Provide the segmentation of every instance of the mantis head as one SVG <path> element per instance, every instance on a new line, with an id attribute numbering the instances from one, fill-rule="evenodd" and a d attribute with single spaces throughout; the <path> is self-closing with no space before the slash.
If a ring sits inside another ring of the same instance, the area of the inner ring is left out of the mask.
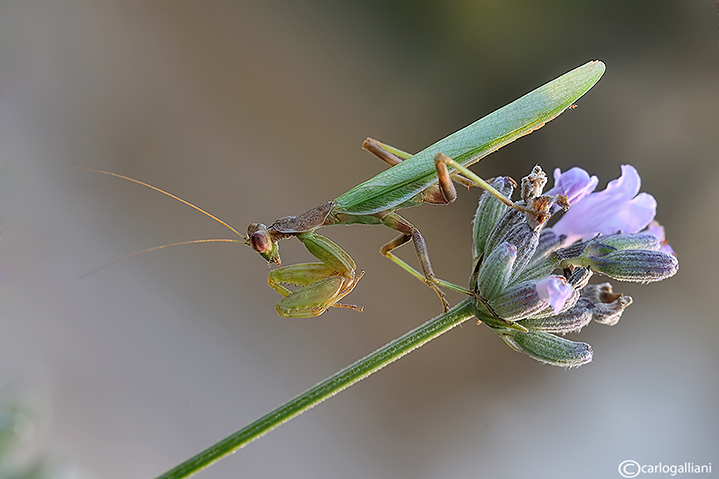
<path id="1" fill-rule="evenodd" d="M 265 225 L 261 223 L 251 223 L 247 229 L 247 238 L 248 236 L 250 246 L 257 252 L 269 263 L 275 263 L 280 265 L 279 247 L 276 240 Z"/>

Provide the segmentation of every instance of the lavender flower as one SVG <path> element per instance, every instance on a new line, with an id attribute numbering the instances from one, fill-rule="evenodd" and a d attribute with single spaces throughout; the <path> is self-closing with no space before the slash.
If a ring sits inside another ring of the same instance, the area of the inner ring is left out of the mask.
<path id="1" fill-rule="evenodd" d="M 678 261 L 664 238 L 664 229 L 654 221 L 656 202 L 650 194 L 639 193 L 640 179 L 633 166 L 623 165 L 621 177 L 609 183 L 604 191 L 594 192 L 599 180 L 578 167 L 562 173 L 558 168 L 554 174 L 555 186 L 542 196 L 547 177 L 538 165 L 522 180 L 520 205 L 528 207 L 533 213 L 525 213 L 508 207 L 486 192 L 481 196 L 474 222 L 473 273 L 469 284 L 476 296 L 475 315 L 515 349 L 545 363 L 567 367 L 576 367 L 591 361 L 592 349 L 587 343 L 573 341 L 557 336 L 580 330 L 593 320 L 606 325 L 616 324 L 625 308 L 633 302 L 631 297 L 613 292 L 611 284 L 592 285 L 588 283 L 594 272 L 622 281 L 649 282 L 662 280 L 674 275 L 678 269 Z M 515 183 L 507 178 L 497 178 L 492 185 L 510 197 Z M 571 208 L 550 228 L 544 228 L 550 216 L 571 204 Z"/>
<path id="2" fill-rule="evenodd" d="M 590 177 L 588 173 L 579 167 L 574 167 L 564 173 L 558 168 L 555 169 L 554 174 L 555 186 L 545 194 L 550 195 L 563 194 L 567 196 L 570 205 L 574 205 L 585 196 L 593 192 L 598 183 L 598 179 L 595 175 Z"/>
<path id="3" fill-rule="evenodd" d="M 574 290 L 567 282 L 565 278 L 561 276 L 557 276 L 551 275 L 537 282 L 536 286 L 536 290 L 539 298 L 551 306 L 555 314 L 560 313 L 567 301 L 572 297 Z"/>
<path id="4" fill-rule="evenodd" d="M 562 194 L 569 195 L 576 192 L 574 199 L 570 198 L 571 209 L 551 228 L 558 235 L 567 235 L 566 243 L 570 244 L 580 239 L 586 240 L 600 234 L 606 235 L 619 232 L 636 233 L 647 227 L 654 219 L 656 212 L 656 200 L 648 193 L 639 193 L 641 181 L 636 169 L 630 165 L 622 165 L 622 175 L 618 179 L 611 181 L 603 191 L 592 193 L 597 184 L 597 177 L 589 178 L 588 174 L 579 168 L 573 168 L 562 174 L 559 169 L 555 170 L 555 186 L 547 194 Z"/>

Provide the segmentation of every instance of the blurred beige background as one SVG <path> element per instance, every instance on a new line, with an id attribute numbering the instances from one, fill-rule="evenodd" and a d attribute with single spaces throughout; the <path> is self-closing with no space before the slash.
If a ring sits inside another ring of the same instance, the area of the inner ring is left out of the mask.
<path id="1" fill-rule="evenodd" d="M 273 312 L 278 295 L 266 286 L 266 263 L 248 248 L 222 244 L 176 248 L 131 259 L 79 281 L 79 275 L 121 255 L 160 244 L 196 238 L 231 237 L 221 226 L 170 199 L 132 184 L 73 168 L 74 164 L 106 169 L 139 178 L 184 197 L 244 230 L 247 223 L 298 213 L 338 195 L 383 169 L 383 164 L 359 149 L 366 135 L 414 152 L 578 65 L 597 57 L 607 63 L 607 74 L 574 110 L 473 167 L 485 178 L 504 173 L 519 178 L 538 162 L 547 169 L 579 165 L 607 181 L 618 176 L 621 163 L 633 163 L 659 204 L 659 216 L 681 261 L 680 273 L 668 282 L 646 286 L 614 285 L 636 301 L 615 328 L 591 325 L 578 337 L 594 346 L 594 363 L 573 371 L 543 366 L 509 349 L 488 329 L 468 323 L 238 452 L 197 477 L 315 478 L 618 477 L 617 464 L 628 458 L 644 464 L 710 463 L 719 470 L 718 366 L 716 297 L 718 173 L 717 20 L 714 2 L 367 2 L 118 1 L 0 1 L 0 160 L 2 164 L 3 303 L 0 327 L 0 376 L 5 397 L 18 398 L 31 412 L 37 431 L 16 454 L 27 462 L 41 454 L 83 478 L 150 478 L 188 458 L 327 376 L 440 312 L 435 294 L 376 253 L 394 233 L 378 227 L 334 227 L 324 232 L 348 250 L 366 274 L 348 300 L 366 307 L 363 314 L 338 309 L 311 320 L 284 320 Z M 464 284 L 469 273 L 470 223 L 479 191 L 462 191 L 455 206 L 414 208 L 405 215 L 424 232 L 438 276 Z M 285 241 L 281 253 L 287 264 L 311 259 L 297 241 Z M 414 261 L 409 247 L 399 254 Z"/>

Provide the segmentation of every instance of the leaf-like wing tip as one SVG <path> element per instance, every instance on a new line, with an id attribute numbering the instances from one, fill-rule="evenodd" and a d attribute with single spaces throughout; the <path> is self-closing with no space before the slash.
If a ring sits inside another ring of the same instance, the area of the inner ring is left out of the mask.
<path id="1" fill-rule="evenodd" d="M 579 68 L 583 68 L 587 66 L 592 66 L 592 68 L 597 76 L 597 82 L 599 79 L 604 73 L 606 69 L 606 65 L 600 60 L 594 60 L 589 62 L 582 67 Z"/>
<path id="2" fill-rule="evenodd" d="M 573 101 L 577 100 L 593 87 L 602 77 L 606 68 L 605 64 L 601 61 L 597 60 L 593 60 L 570 71 L 550 83 L 556 83 L 568 89 L 567 93 L 577 94 Z"/>

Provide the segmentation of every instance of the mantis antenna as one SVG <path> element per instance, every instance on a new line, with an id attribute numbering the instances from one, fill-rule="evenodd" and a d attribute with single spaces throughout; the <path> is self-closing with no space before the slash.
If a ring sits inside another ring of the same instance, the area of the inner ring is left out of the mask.
<path id="1" fill-rule="evenodd" d="M 201 208 L 180 197 L 154 186 L 136 179 L 116 173 L 77 165 L 74 166 L 89 171 L 103 174 L 115 177 L 129 181 L 156 191 L 172 198 L 198 211 L 225 226 L 242 239 L 241 240 L 233 239 L 219 238 L 192 240 L 167 244 L 153 247 L 132 253 L 121 257 L 83 274 L 79 278 L 81 279 L 97 272 L 107 267 L 129 258 L 142 254 L 170 247 L 193 244 L 218 242 L 237 243 L 249 245 L 249 239 L 229 224 Z"/>

